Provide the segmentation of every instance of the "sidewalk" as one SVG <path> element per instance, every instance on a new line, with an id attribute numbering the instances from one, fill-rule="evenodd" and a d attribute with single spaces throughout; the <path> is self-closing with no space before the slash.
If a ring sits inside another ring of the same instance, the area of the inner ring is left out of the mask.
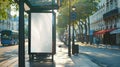
<path id="1" fill-rule="evenodd" d="M 66 46 L 59 42 L 60 43 L 57 43 L 57 48 L 56 46 L 57 51 L 55 52 L 57 52 L 55 56 L 54 57 L 54 62 L 52 63 L 45 63 L 39 64 L 41 63 L 37 64 L 36 62 L 36 66 L 28 66 L 31 67 L 41 67 L 42 64 L 42 67 L 100 67 L 98 65 L 94 63 L 89 59 L 86 57 L 82 55 L 77 55 L 79 56 L 75 55 L 77 56 L 72 55 L 70 58 L 68 55 L 68 51 L 67 46 Z M 60 45 L 62 45 L 62 47 L 58 47 Z"/>
<path id="2" fill-rule="evenodd" d="M 70 58 L 68 55 L 68 51 L 67 46 L 63 45 L 64 44 L 60 42 L 58 43 L 57 43 L 56 47 L 57 45 L 56 50 L 57 48 L 56 53 L 54 56 L 54 62 L 32 62 L 30 63 L 28 58 L 26 55 L 26 67 L 100 67 L 98 65 L 93 62 L 88 58 L 81 54 L 76 55 L 72 55 Z M 13 64 L 12 65 L 11 67 L 18 67 L 18 63 L 17 62 Z M 59 47 L 60 44 L 62 47 Z"/>
<path id="3" fill-rule="evenodd" d="M 55 52 L 57 52 L 55 56 L 55 60 L 54 58 L 56 65 L 56 67 L 74 67 L 74 64 L 70 57 L 68 55 L 68 51 L 67 46 L 66 46 L 59 42 L 58 44 L 57 42 L 57 47 L 56 46 L 57 51 Z M 62 47 L 58 47 L 60 44 L 61 46 Z"/>
<path id="4" fill-rule="evenodd" d="M 101 67 L 99 66 L 86 57 L 82 55 L 77 55 L 79 56 L 73 56 L 71 57 L 75 65 L 73 66 L 76 67 Z"/>
<path id="5" fill-rule="evenodd" d="M 68 66 L 60 66 L 60 67 L 100 67 L 89 59 L 90 59 L 81 54 L 78 54 L 78 55 L 72 55 L 71 57 L 68 57 L 69 60 L 72 64 L 69 64 Z M 65 54 L 66 54 L 66 56 L 68 56 L 67 51 L 68 51 L 67 47 L 65 45 L 63 45 L 64 47 L 62 47 L 62 50 L 60 50 L 60 48 L 58 48 L 59 50 L 61 51 L 61 53 L 66 52 Z M 65 56 L 63 56 L 63 54 L 60 55 L 64 58 L 63 61 L 66 61 L 66 59 L 64 57 L 65 57 Z M 58 67 L 58 66 L 55 66 Z M 59 54 L 60 54 L 60 53 Z M 57 59 L 58 60 L 58 59 Z M 68 63 L 68 62 L 67 63 Z M 56 64 L 57 65 L 57 64 Z M 71 65 L 71 66 L 70 66 Z"/>
<path id="6" fill-rule="evenodd" d="M 97 44 L 92 44 L 92 45 L 79 42 L 76 42 L 76 44 L 79 44 L 81 46 L 88 46 L 96 48 L 103 48 L 112 49 L 116 49 L 120 50 L 120 46 L 116 45 L 111 45 L 99 44 L 99 46 L 95 45 Z"/>

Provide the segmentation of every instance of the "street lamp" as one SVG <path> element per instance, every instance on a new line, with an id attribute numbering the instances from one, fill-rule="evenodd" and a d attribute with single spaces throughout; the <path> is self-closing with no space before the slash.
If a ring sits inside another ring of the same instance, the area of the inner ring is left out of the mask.
<path id="1" fill-rule="evenodd" d="M 72 11 L 75 11 L 76 9 L 76 7 L 74 6 L 72 6 Z"/>
<path id="2" fill-rule="evenodd" d="M 68 40 L 69 38 L 68 45 L 68 56 L 71 56 L 71 29 L 70 31 L 71 23 L 71 17 L 70 19 L 71 13 L 71 1 L 69 0 L 69 33 Z"/>
<path id="3" fill-rule="evenodd" d="M 74 13 L 71 13 L 71 0 L 69 0 L 69 34 L 68 32 L 69 35 L 68 40 L 69 38 L 68 45 L 68 56 L 71 56 L 71 24 L 72 14 Z M 74 11 L 75 12 L 76 7 L 74 6 L 72 6 L 72 12 Z M 74 18 L 74 15 L 73 16 Z M 73 33 L 73 35 L 74 35 L 74 34 Z M 73 43 L 74 45 L 74 42 Z M 72 51 L 72 53 L 73 53 L 73 52 Z"/>
<path id="4" fill-rule="evenodd" d="M 77 15 L 75 11 L 76 9 L 76 7 L 74 6 L 72 6 L 71 18 L 73 26 L 71 27 L 73 27 L 72 34 L 72 54 L 75 54 L 75 48 L 74 50 L 75 45 L 74 38 L 74 23 L 76 19 L 76 15 Z"/>

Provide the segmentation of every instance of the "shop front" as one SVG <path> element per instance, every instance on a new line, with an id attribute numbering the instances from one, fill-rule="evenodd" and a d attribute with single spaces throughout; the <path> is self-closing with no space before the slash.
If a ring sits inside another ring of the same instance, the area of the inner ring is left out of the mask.
<path id="1" fill-rule="evenodd" d="M 116 45 L 120 45 L 120 29 L 117 29 L 110 32 L 111 35 L 115 35 L 116 36 L 115 40 L 116 38 Z"/>
<path id="2" fill-rule="evenodd" d="M 94 33 L 94 36 L 96 36 L 100 38 L 100 43 L 102 44 L 111 45 L 116 44 L 116 35 L 114 34 L 110 34 L 111 30 L 112 31 L 116 29 L 108 29 L 104 30 L 101 30 Z"/>

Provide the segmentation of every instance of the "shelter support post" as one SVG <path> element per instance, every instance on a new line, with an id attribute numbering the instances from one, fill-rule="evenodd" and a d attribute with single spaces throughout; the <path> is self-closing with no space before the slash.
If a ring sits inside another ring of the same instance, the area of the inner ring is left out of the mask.
<path id="1" fill-rule="evenodd" d="M 24 34 L 24 0 L 19 0 L 19 67 L 25 67 L 25 47 Z"/>
<path id="2" fill-rule="evenodd" d="M 28 33 L 29 31 L 28 36 L 28 54 L 30 55 L 31 48 L 30 50 L 31 44 L 31 13 L 29 11 L 28 16 Z"/>

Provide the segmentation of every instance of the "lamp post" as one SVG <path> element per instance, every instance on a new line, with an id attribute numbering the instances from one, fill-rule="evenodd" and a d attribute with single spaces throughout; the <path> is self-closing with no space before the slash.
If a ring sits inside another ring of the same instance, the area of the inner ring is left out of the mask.
<path id="1" fill-rule="evenodd" d="M 74 40 L 74 24 L 73 22 L 72 31 L 72 54 L 76 53 L 73 51 L 75 50 L 74 47 L 75 43 Z"/>
<path id="2" fill-rule="evenodd" d="M 71 10 L 71 0 L 69 0 L 69 35 L 68 40 L 69 38 L 68 45 L 68 56 L 71 56 L 71 19 L 72 21 L 76 20 L 76 12 L 75 11 L 76 7 L 74 6 L 72 6 L 72 13 Z M 73 26 L 73 34 L 72 47 L 74 44 L 74 23 Z M 73 49 L 72 48 L 72 50 L 73 50 Z M 73 54 L 73 51 L 72 52 Z"/>
<path id="3" fill-rule="evenodd" d="M 76 7 L 74 6 L 72 6 L 71 18 L 72 22 L 73 26 L 72 24 L 72 30 L 73 28 L 72 33 L 72 54 L 75 54 L 75 48 L 74 50 L 75 45 L 74 38 L 74 23 L 76 19 L 76 15 L 77 15 L 75 11 L 76 9 Z"/>
<path id="4" fill-rule="evenodd" d="M 70 19 L 71 13 L 70 15 L 71 11 L 71 0 L 69 0 L 69 33 L 68 40 L 69 38 L 68 45 L 68 56 L 71 56 L 71 29 L 70 31 L 71 23 L 71 17 Z"/>

